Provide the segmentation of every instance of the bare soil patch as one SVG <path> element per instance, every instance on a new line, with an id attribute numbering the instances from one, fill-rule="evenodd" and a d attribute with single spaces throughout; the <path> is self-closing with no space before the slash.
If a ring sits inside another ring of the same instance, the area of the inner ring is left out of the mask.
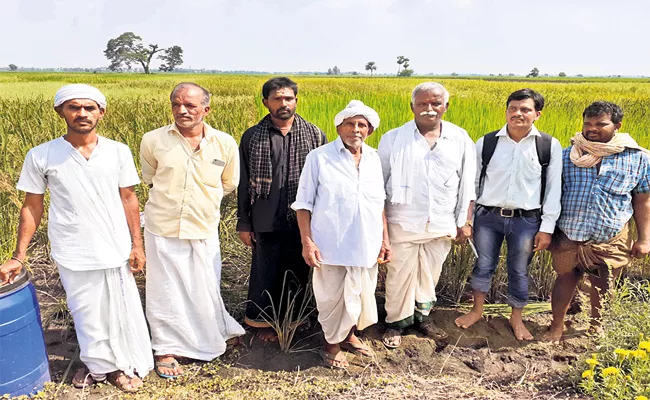
<path id="1" fill-rule="evenodd" d="M 65 308 L 64 297 L 55 269 L 50 268 L 48 274 L 35 274 L 34 280 L 40 299 L 53 384 L 48 387 L 42 398 L 79 399 L 116 399 L 121 398 L 144 399 L 247 399 L 329 399 L 446 399 L 450 398 L 519 399 L 582 398 L 568 381 L 568 369 L 581 355 L 589 351 L 590 341 L 585 334 L 586 326 L 578 320 L 570 326 L 565 342 L 558 346 L 536 341 L 520 342 L 515 339 L 506 317 L 499 315 L 488 316 L 466 331 L 456 327 L 453 320 L 466 310 L 438 306 L 431 316 L 436 326 L 449 333 L 449 341 L 437 343 L 410 329 L 406 330 L 400 348 L 387 350 L 380 341 L 384 328 L 381 322 L 361 333 L 360 337 L 377 353 L 374 359 L 347 354 L 351 367 L 346 371 L 336 371 L 323 367 L 317 351 L 323 342 L 315 315 L 298 331 L 293 349 L 287 353 L 281 352 L 276 344 L 261 342 L 249 331 L 239 345 L 232 347 L 219 359 L 208 363 L 183 361 L 186 375 L 174 381 L 162 379 L 153 372 L 146 377 L 144 390 L 136 395 L 125 395 L 109 385 L 96 385 L 83 391 L 74 389 L 69 382 L 80 365 L 72 321 Z M 232 308 L 232 315 L 243 320 L 242 304 L 245 299 L 245 281 L 232 279 L 230 284 L 224 284 L 224 299 Z M 538 338 L 550 323 L 550 313 L 543 312 L 528 315 L 525 319 L 527 327 Z M 377 299 L 382 322 L 383 294 L 378 293 Z M 137 280 L 142 291 L 143 276 L 138 276 Z"/>

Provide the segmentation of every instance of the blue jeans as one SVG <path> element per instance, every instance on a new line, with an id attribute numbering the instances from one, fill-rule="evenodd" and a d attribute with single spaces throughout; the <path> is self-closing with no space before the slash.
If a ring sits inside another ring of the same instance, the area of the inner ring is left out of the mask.
<path id="1" fill-rule="evenodd" d="M 491 211 L 484 207 L 478 206 L 475 214 L 473 234 L 477 251 L 479 256 L 472 273 L 471 284 L 473 290 L 485 293 L 489 291 L 493 275 L 499 262 L 500 251 L 504 237 L 507 244 L 508 304 L 514 308 L 522 308 L 528 303 L 528 267 L 533 255 L 534 238 L 538 231 L 541 223 L 541 217 L 503 217 L 497 212 Z"/>

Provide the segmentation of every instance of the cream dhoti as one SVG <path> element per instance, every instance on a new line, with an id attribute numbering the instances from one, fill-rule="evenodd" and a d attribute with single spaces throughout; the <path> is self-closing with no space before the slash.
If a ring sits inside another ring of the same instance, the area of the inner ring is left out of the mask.
<path id="1" fill-rule="evenodd" d="M 416 322 L 422 322 L 424 316 L 429 315 L 431 309 L 436 300 L 436 287 L 442 270 L 442 266 L 451 248 L 451 239 L 447 236 L 429 232 L 417 233 L 403 230 L 399 224 L 388 224 L 389 232 L 393 253 L 393 258 L 387 266 L 387 275 L 385 285 L 385 308 L 387 313 L 386 322 L 389 327 L 398 328 L 408 327 Z"/>
<path id="2" fill-rule="evenodd" d="M 155 235 L 145 229 L 145 243 L 147 256 L 146 313 L 152 336 L 152 346 L 155 355 L 173 355 L 208 361 L 220 356 L 226 349 L 226 340 L 243 335 L 245 331 L 226 310 L 220 291 L 221 258 L 218 235 L 205 240 L 193 240 L 164 237 Z"/>
<path id="3" fill-rule="evenodd" d="M 80 358 L 95 379 L 101 379 L 105 374 L 118 370 L 124 371 L 126 375 L 133 376 L 136 372 L 141 377 L 145 377 L 153 368 L 153 358 L 151 352 L 151 344 L 138 290 L 134 278 L 126 263 L 123 267 L 85 271 L 73 271 L 57 264 L 61 280 L 66 293 L 68 307 L 75 323 L 75 329 L 80 350 Z"/>
<path id="4" fill-rule="evenodd" d="M 318 319 L 323 329 L 325 340 L 332 345 L 344 341 L 354 326 L 362 330 L 378 321 L 377 307 L 374 295 L 377 283 L 377 264 L 370 268 L 362 267 L 348 267 L 323 264 L 320 268 L 313 270 L 313 288 L 318 310 Z"/>

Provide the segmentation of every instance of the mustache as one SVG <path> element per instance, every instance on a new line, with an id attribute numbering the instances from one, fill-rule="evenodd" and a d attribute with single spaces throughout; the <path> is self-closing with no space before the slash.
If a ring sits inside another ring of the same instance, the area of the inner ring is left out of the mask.
<path id="1" fill-rule="evenodd" d="M 423 116 L 428 115 L 433 116 L 437 116 L 438 114 L 437 112 L 432 110 L 433 111 L 423 111 L 418 115 Z"/>

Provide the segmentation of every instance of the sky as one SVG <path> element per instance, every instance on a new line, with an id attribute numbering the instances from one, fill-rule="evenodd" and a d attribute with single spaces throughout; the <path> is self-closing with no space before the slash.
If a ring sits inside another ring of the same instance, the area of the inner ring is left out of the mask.
<path id="1" fill-rule="evenodd" d="M 5 67 L 11 63 L 24 67 L 106 67 L 109 63 L 103 53 L 108 40 L 130 31 L 142 37 L 144 44 L 157 44 L 162 47 L 178 45 L 184 49 L 184 68 L 281 72 L 324 71 L 336 65 L 344 72 L 353 71 L 363 72 L 367 62 L 375 61 L 380 75 L 397 73 L 397 56 L 409 57 L 411 68 L 418 74 L 526 74 L 535 66 L 542 74 L 557 75 L 560 71 L 570 75 L 650 75 L 650 48 L 649 39 L 650 4 L 643 0 L 540 0 L 288 0 L 284 1 L 224 0 L 0 0 L 1 25 L 0 66 Z"/>

